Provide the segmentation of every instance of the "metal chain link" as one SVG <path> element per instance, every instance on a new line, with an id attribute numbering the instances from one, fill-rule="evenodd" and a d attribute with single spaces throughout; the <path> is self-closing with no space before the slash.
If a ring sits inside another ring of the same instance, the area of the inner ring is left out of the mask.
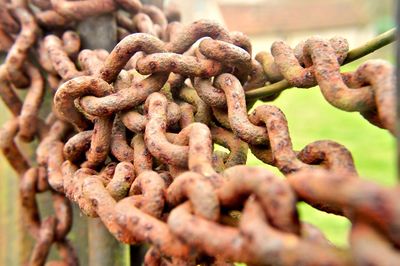
<path id="1" fill-rule="evenodd" d="M 14 117 L 1 128 L 0 147 L 6 158 L 20 177 L 20 192 L 24 222 L 36 242 L 29 261 L 29 265 L 44 265 L 51 246 L 56 244 L 61 260 L 48 265 L 79 265 L 77 256 L 67 237 L 72 224 L 70 201 L 76 203 L 86 216 L 99 217 L 116 239 L 126 244 L 147 243 L 151 245 L 145 257 L 145 265 L 232 265 L 235 261 L 253 265 L 397 265 L 400 260 L 400 212 L 397 203 L 400 199 L 399 187 L 386 188 L 359 178 L 350 152 L 338 143 L 327 140 L 310 143 L 299 152 L 293 149 L 285 115 L 278 107 L 266 104 L 258 106 L 248 115 L 248 110 L 253 102 L 246 101 L 245 92 L 285 78 L 293 87 L 306 88 L 318 85 L 327 101 L 334 106 L 347 112 L 358 112 L 370 122 L 395 134 L 395 79 L 392 66 L 381 60 L 368 60 L 351 73 L 340 73 L 340 66 L 346 59 L 349 48 L 346 39 L 336 37 L 329 40 L 313 37 L 299 44 L 293 49 L 284 42 L 274 42 L 270 53 L 262 52 L 253 57 L 251 43 L 248 37 L 238 32 L 231 32 L 214 22 L 201 20 L 185 26 L 179 23 L 179 14 L 174 10 L 163 11 L 154 6 L 143 5 L 137 0 L 66 1 L 62 0 L 0 0 L 0 50 L 8 53 L 4 64 L 0 66 L 0 95 Z M 104 50 L 81 50 L 79 34 L 74 31 L 77 22 L 89 17 L 115 11 L 120 41 L 110 53 Z M 347 217 L 352 223 L 349 249 L 341 249 L 330 243 L 319 229 L 300 221 L 296 205 L 301 200 L 323 211 Z M 40 218 L 36 195 L 49 190 L 53 196 L 54 214 L 44 219 Z M 262 161 L 278 168 L 287 178 L 282 180 L 264 168 L 245 166 L 248 148 Z M 47 88 L 54 96 L 52 110 L 45 119 L 39 114 Z M 35 162 L 31 162 L 19 145 L 19 141 L 32 143 L 38 139 Z M 213 149 L 216 143 L 228 149 L 229 153 Z M 19 89 L 28 90 L 23 101 L 20 97 Z M 262 100 L 270 101 L 280 95 L 276 94 Z"/>

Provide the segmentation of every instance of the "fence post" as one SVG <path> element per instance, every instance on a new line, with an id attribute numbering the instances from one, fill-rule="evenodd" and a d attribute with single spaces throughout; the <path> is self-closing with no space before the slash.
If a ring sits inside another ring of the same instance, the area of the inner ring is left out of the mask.
<path id="1" fill-rule="evenodd" d="M 124 266 L 129 265 L 129 246 L 121 244 L 109 233 L 99 218 L 88 218 L 88 266 Z M 117 40 L 116 22 L 114 14 L 106 14 L 100 16 L 88 18 L 78 25 L 78 32 L 82 41 L 82 48 L 95 49 L 104 49 L 111 51 L 116 44 Z"/>

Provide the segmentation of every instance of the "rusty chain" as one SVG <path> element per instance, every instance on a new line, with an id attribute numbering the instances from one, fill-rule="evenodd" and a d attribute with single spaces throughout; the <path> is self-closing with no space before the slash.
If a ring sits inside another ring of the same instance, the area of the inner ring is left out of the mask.
<path id="1" fill-rule="evenodd" d="M 154 6 L 141 4 L 138 0 L 67 1 L 63 0 L 0 0 L 0 50 L 7 53 L 4 64 L 0 66 L 0 96 L 14 117 L 1 128 L 0 147 L 5 157 L 20 177 L 20 193 L 25 224 L 36 242 L 28 265 L 45 265 L 51 245 L 56 244 L 61 260 L 47 263 L 53 265 L 79 265 L 77 256 L 67 237 L 72 224 L 71 202 L 76 203 L 86 216 L 99 217 L 116 239 L 126 244 L 147 243 L 151 245 L 145 257 L 145 265 L 232 265 L 235 261 L 253 265 L 397 265 L 400 260 L 400 211 L 397 203 L 400 199 L 399 187 L 386 188 L 359 178 L 350 152 L 338 143 L 327 140 L 310 143 L 300 151 L 293 150 L 285 114 L 277 107 L 266 104 L 257 107 L 248 115 L 248 110 L 253 102 L 246 101 L 245 92 L 284 79 L 292 86 L 306 89 L 318 84 L 327 102 L 347 112 L 358 112 L 371 123 L 395 134 L 395 79 L 392 66 L 381 60 L 368 60 L 351 73 L 340 73 L 340 66 L 346 59 L 349 49 L 347 41 L 339 36 L 328 40 L 312 37 L 292 48 L 283 42 L 274 42 L 270 53 L 262 52 L 253 57 L 250 39 L 240 32 L 231 32 L 214 22 L 203 20 L 182 26 L 177 10 L 168 9 L 163 11 Z M 74 30 L 78 22 L 85 18 L 115 11 L 120 41 L 110 53 L 104 50 L 81 50 L 79 34 Z M 296 204 L 301 200 L 320 210 L 346 217 L 352 222 L 349 249 L 341 249 L 329 242 L 318 228 L 299 220 Z M 44 218 L 40 217 L 35 195 L 49 190 L 53 198 L 54 215 Z M 279 169 L 287 178 L 281 179 L 262 168 L 245 166 L 248 149 L 262 161 Z M 29 160 L 19 142 L 32 142 L 38 139 L 35 160 Z M 54 95 L 51 111 L 44 118 L 40 113 L 46 91 Z M 214 143 L 228 148 L 229 153 L 214 150 Z M 262 100 L 269 102 L 280 95 L 276 94 Z M 21 99 L 20 88 L 27 91 L 25 98 Z"/>

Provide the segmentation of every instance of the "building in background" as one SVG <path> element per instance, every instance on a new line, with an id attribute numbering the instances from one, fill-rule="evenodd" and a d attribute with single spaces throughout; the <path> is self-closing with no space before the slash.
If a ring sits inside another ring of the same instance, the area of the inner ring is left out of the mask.
<path id="1" fill-rule="evenodd" d="M 317 35 L 328 38 L 339 35 L 348 39 L 350 47 L 354 47 L 370 39 L 382 31 L 394 26 L 394 0 L 388 0 L 300 0 L 211 0 L 193 0 L 187 1 L 169 0 L 170 4 L 178 5 L 182 11 L 184 24 L 203 18 L 212 19 L 225 24 L 229 30 L 237 30 L 243 32 L 251 37 L 254 51 L 268 50 L 274 40 L 284 40 L 293 45 L 310 36 Z"/>
<path id="2" fill-rule="evenodd" d="M 200 19 L 207 19 L 214 20 L 224 25 L 224 19 L 222 15 L 219 2 L 216 0 L 165 0 L 163 5 L 170 5 L 175 7 L 180 10 L 181 16 L 181 21 L 186 24 L 193 22 Z"/>

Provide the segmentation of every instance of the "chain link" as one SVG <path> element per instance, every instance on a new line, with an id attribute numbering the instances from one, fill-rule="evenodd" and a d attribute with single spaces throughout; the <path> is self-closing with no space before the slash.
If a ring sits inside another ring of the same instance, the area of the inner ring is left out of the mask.
<path id="1" fill-rule="evenodd" d="M 174 10 L 161 10 L 154 6 L 141 4 L 138 0 L 115 0 L 78 1 L 50 0 L 12 1 L 2 0 L 0 8 L 0 49 L 8 55 L 0 68 L 0 95 L 13 116 L 0 130 L 0 149 L 20 177 L 20 192 L 24 222 L 36 242 L 28 265 L 45 265 L 51 246 L 55 244 L 61 259 L 48 265 L 79 265 L 76 253 L 67 237 L 72 225 L 71 201 L 78 205 L 82 213 L 91 217 L 99 217 L 116 239 L 127 244 L 147 243 L 151 245 L 145 257 L 145 265 L 232 265 L 235 261 L 253 265 L 397 265 L 400 260 L 400 211 L 397 203 L 400 199 L 399 187 L 386 188 L 359 178 L 350 152 L 342 144 L 327 140 L 311 142 L 300 151 L 293 150 L 286 117 L 278 107 L 266 104 L 258 106 L 248 115 L 248 110 L 254 102 L 246 101 L 245 92 L 286 78 L 291 86 L 306 88 L 318 85 L 327 101 L 334 106 L 347 112 L 358 112 L 372 124 L 386 129 L 395 135 L 395 79 L 392 66 L 381 60 L 368 60 L 351 73 L 340 73 L 340 66 L 345 60 L 349 49 L 347 41 L 339 36 L 328 40 L 312 37 L 293 48 L 281 41 L 273 43 L 271 53 L 261 52 L 253 57 L 251 43 L 248 37 L 239 32 L 231 32 L 214 22 L 203 19 L 186 26 L 177 21 L 180 15 Z M 87 18 L 115 11 L 120 41 L 110 53 L 104 50 L 81 50 L 79 34 L 74 31 L 78 22 Z M 352 222 L 349 248 L 341 249 L 330 243 L 319 229 L 300 221 L 296 205 L 301 200 L 322 211 L 346 217 Z M 40 217 L 36 195 L 50 190 L 53 200 L 54 214 L 44 218 Z M 245 166 L 248 149 L 260 160 L 279 169 L 287 178 L 282 180 L 264 168 Z M 47 89 L 54 95 L 51 111 L 43 119 L 39 113 Z M 32 143 L 38 139 L 35 161 L 28 159 L 19 141 Z M 214 150 L 214 143 L 227 148 L 229 152 Z M 28 90 L 23 101 L 20 97 L 19 89 Z M 276 94 L 262 100 L 271 101 L 280 95 Z"/>

